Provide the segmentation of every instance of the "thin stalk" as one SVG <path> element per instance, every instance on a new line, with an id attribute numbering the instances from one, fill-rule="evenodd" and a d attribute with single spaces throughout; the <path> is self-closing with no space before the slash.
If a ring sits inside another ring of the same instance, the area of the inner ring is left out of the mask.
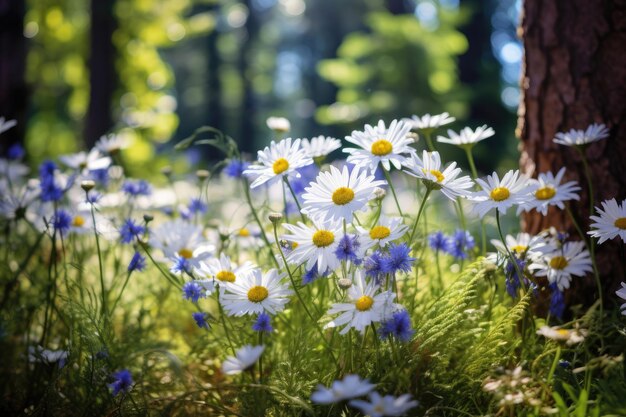
<path id="1" fill-rule="evenodd" d="M 589 167 L 588 162 L 583 150 L 580 147 L 576 146 L 577 151 L 578 151 L 582 161 L 585 176 L 587 181 L 589 198 L 589 215 L 592 215 L 594 210 L 594 195 L 592 179 L 591 174 Z"/>
<path id="2" fill-rule="evenodd" d="M 224 329 L 225 334 L 230 348 L 234 355 L 236 355 L 236 351 L 232 342 L 230 338 L 230 332 L 227 326 L 224 313 L 223 308 L 219 300 L 219 291 L 216 291 L 216 301 L 218 305 L 220 320 Z"/>
<path id="3" fill-rule="evenodd" d="M 287 177 L 288 176 L 284 176 L 283 179 L 289 189 L 294 200 L 296 204 L 303 223 L 307 223 L 304 215 L 302 212 L 302 208 L 296 194 Z"/>
<path id="4" fill-rule="evenodd" d="M 106 316 L 107 312 L 106 297 L 106 289 L 104 281 L 104 274 L 100 243 L 99 242 L 99 236 L 96 225 L 95 212 L 93 204 L 90 204 L 90 208 L 93 224 L 94 233 L 95 237 L 98 256 L 99 270 L 100 282 L 101 288 L 102 304 L 101 315 Z"/>
<path id="5" fill-rule="evenodd" d="M 280 269 L 280 266 L 273 251 L 271 244 L 268 239 L 262 224 L 254 206 L 252 202 L 250 194 L 249 185 L 245 177 L 242 181 L 245 196 L 248 204 L 255 220 L 261 232 L 261 236 L 268 248 L 271 256 L 275 264 L 277 269 Z M 276 239 L 277 246 L 280 248 L 280 245 Z"/>
<path id="6" fill-rule="evenodd" d="M 426 130 L 423 134 L 428 148 L 430 152 L 432 152 L 436 151 L 434 144 L 432 140 L 432 133 L 430 130 Z"/>
<path id="7" fill-rule="evenodd" d="M 262 354 L 259 358 L 259 384 L 263 385 L 263 356 Z M 259 345 L 263 346 L 263 331 L 259 331 Z"/>
<path id="8" fill-rule="evenodd" d="M 502 243 L 508 256 L 512 263 L 517 273 L 520 284 L 525 290 L 527 289 L 524 281 L 524 277 L 520 269 L 516 259 L 509 249 L 504 238 L 501 228 L 499 211 L 500 210 L 496 209 L 496 219 L 498 232 Z"/>
<path id="9" fill-rule="evenodd" d="M 425 207 L 425 204 L 432 190 L 431 188 L 427 188 L 426 192 L 423 199 L 421 203 L 414 223 L 412 229 L 411 233 L 409 237 L 409 244 L 411 244 L 413 240 L 418 224 L 420 218 L 423 211 Z"/>
<path id="10" fill-rule="evenodd" d="M 111 316 L 113 315 L 116 307 L 121 298 L 122 295 L 129 281 L 129 279 L 133 271 L 129 271 L 124 282 L 119 294 L 112 306 L 110 310 L 111 314 Z"/>
<path id="11" fill-rule="evenodd" d="M 403 213 L 400 206 L 395 190 L 394 186 L 393 186 L 389 172 L 383 168 L 382 170 L 385 177 L 390 188 L 399 213 L 401 217 L 403 217 Z"/>
<path id="12" fill-rule="evenodd" d="M 472 146 L 464 146 L 463 149 L 465 150 L 468 161 L 472 175 L 472 179 L 476 180 L 478 176 L 472 152 Z M 481 218 L 480 223 L 481 221 L 481 250 L 483 257 L 486 253 L 486 247 L 487 243 L 486 230 L 484 219 Z"/>

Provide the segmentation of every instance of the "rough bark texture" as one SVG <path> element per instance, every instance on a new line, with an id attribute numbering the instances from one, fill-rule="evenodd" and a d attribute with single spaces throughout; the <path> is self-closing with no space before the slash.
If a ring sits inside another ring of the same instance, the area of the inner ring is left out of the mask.
<path id="1" fill-rule="evenodd" d="M 582 188 L 581 201 L 572 206 L 584 231 L 589 229 L 589 204 L 586 181 L 580 159 L 575 150 L 552 142 L 556 133 L 574 128 L 583 129 L 592 123 L 604 123 L 610 128 L 610 138 L 591 145 L 586 152 L 592 173 L 596 206 L 601 201 L 615 197 L 620 201 L 626 197 L 626 53 L 626 1 L 596 0 L 561 0 L 557 1 L 525 0 L 520 32 L 525 48 L 524 66 L 521 83 L 523 98 L 519 108 L 518 131 L 522 146 L 521 169 L 528 174 L 550 171 L 555 172 L 563 165 L 567 168 L 566 180 L 577 180 Z M 604 287 L 605 299 L 614 297 L 614 290 L 624 278 L 624 273 L 619 244 L 614 241 L 597 247 L 597 260 Z M 533 212 L 523 218 L 523 229 L 534 234 L 549 226 L 568 230 L 573 239 L 580 239 L 564 211 L 551 210 L 546 218 Z M 576 299 L 589 302 L 593 299 L 594 280 L 589 276 L 584 280 L 574 280 Z"/>

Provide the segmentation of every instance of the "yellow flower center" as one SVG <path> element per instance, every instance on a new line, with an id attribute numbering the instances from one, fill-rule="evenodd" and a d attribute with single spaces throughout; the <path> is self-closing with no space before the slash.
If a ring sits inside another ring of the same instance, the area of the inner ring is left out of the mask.
<path id="1" fill-rule="evenodd" d="M 520 254 L 524 252 L 528 249 L 528 247 L 524 245 L 517 245 L 513 247 L 512 246 L 512 251 L 517 253 Z"/>
<path id="2" fill-rule="evenodd" d="M 614 225 L 616 227 L 623 230 L 626 229 L 626 217 L 622 217 L 615 220 Z"/>
<path id="3" fill-rule="evenodd" d="M 568 266 L 568 262 L 566 258 L 562 256 L 556 256 L 550 260 L 550 267 L 553 269 L 562 270 Z"/>
<path id="4" fill-rule="evenodd" d="M 508 199 L 510 195 L 510 191 L 505 187 L 496 187 L 491 191 L 490 196 L 494 201 L 502 201 Z"/>
<path id="5" fill-rule="evenodd" d="M 539 200 L 548 200 L 552 198 L 556 193 L 555 189 L 551 187 L 547 186 L 537 190 L 535 193 L 535 197 Z"/>
<path id="6" fill-rule="evenodd" d="M 563 329 L 557 329 L 556 332 L 559 336 L 568 337 L 569 337 L 569 330 Z"/>
<path id="7" fill-rule="evenodd" d="M 371 146 L 371 153 L 377 156 L 382 156 L 387 155 L 392 152 L 393 148 L 392 144 L 388 141 L 384 139 L 380 139 L 380 140 L 374 142 Z"/>
<path id="8" fill-rule="evenodd" d="M 178 250 L 179 257 L 180 255 L 182 258 L 189 259 L 193 257 L 193 251 L 189 249 L 185 248 Z"/>
<path id="9" fill-rule="evenodd" d="M 444 175 L 440 172 L 442 171 L 432 169 L 430 170 L 423 169 L 421 170 L 425 173 L 429 173 L 436 177 L 437 182 L 440 183 L 445 179 Z"/>
<path id="10" fill-rule="evenodd" d="M 341 187 L 336 189 L 333 193 L 332 197 L 332 201 L 337 205 L 346 205 L 354 199 L 354 192 L 351 188 L 345 187 Z"/>
<path id="11" fill-rule="evenodd" d="M 257 303 L 261 302 L 267 298 L 269 294 L 267 289 L 265 287 L 261 286 L 255 286 L 251 288 L 250 289 L 247 295 L 250 302 L 254 302 Z"/>
<path id="12" fill-rule="evenodd" d="M 289 162 L 284 158 L 279 158 L 274 162 L 272 167 L 275 174 L 278 175 L 284 172 L 288 169 L 289 169 Z"/>
<path id="13" fill-rule="evenodd" d="M 362 295 L 356 302 L 355 305 L 357 310 L 362 311 L 369 311 L 372 306 L 374 302 L 373 298 L 366 295 Z"/>
<path id="14" fill-rule="evenodd" d="M 315 246 L 320 247 L 326 247 L 330 245 L 334 242 L 334 234 L 327 230 L 317 230 L 313 235 L 312 240 Z"/>
<path id="15" fill-rule="evenodd" d="M 241 228 L 238 233 L 239 236 L 242 237 L 248 237 L 250 236 L 250 232 L 249 229 L 245 228 Z"/>
<path id="16" fill-rule="evenodd" d="M 292 249 L 296 249 L 299 245 L 300 244 L 296 242 L 292 242 Z"/>
<path id="17" fill-rule="evenodd" d="M 75 227 L 82 227 L 85 223 L 85 219 L 81 216 L 78 215 L 74 217 L 72 224 Z"/>
<path id="18" fill-rule="evenodd" d="M 369 234 L 371 239 L 383 239 L 389 236 L 391 231 L 388 227 L 379 225 L 372 228 Z"/>
<path id="19" fill-rule="evenodd" d="M 223 271 L 219 271 L 216 275 L 216 277 L 219 281 L 226 282 L 235 282 L 236 278 L 236 277 L 234 273 L 230 271 L 222 270 Z"/>

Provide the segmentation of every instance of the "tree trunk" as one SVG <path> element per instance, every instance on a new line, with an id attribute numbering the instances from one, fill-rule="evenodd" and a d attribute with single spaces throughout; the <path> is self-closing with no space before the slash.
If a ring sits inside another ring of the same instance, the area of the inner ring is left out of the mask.
<path id="1" fill-rule="evenodd" d="M 23 143 L 24 139 L 28 91 L 24 78 L 26 54 L 26 40 L 24 36 L 24 20 L 25 6 L 24 1 L 0 0 L 0 117 L 4 117 L 8 120 L 17 119 L 18 125 L 2 134 L 2 146 L 0 152 L 5 153 L 12 144 Z"/>
<path id="2" fill-rule="evenodd" d="M 87 148 L 92 147 L 98 139 L 113 127 L 112 108 L 112 102 L 113 94 L 117 86 L 117 79 L 115 67 L 115 61 L 116 51 L 113 42 L 113 34 L 116 27 L 116 23 L 113 11 L 115 0 L 91 0 L 91 14 L 90 47 L 91 55 L 89 59 L 90 79 L 90 98 L 85 129 L 85 144 Z"/>
<path id="3" fill-rule="evenodd" d="M 529 175 L 549 171 L 556 173 L 563 165 L 567 170 L 565 180 L 577 180 L 582 189 L 580 202 L 574 202 L 571 206 L 583 231 L 589 230 L 589 197 L 583 167 L 575 149 L 553 143 L 554 134 L 574 128 L 583 130 L 591 123 L 605 123 L 610 130 L 610 137 L 590 145 L 586 152 L 593 180 L 595 205 L 614 197 L 620 201 L 626 197 L 626 58 L 623 52 L 626 44 L 626 1 L 580 0 L 558 1 L 525 0 L 520 30 L 525 50 L 521 87 L 523 96 L 520 106 L 517 133 L 521 140 L 521 169 Z M 624 267 L 620 259 L 622 249 L 616 239 L 597 247 L 597 260 L 606 300 L 614 296 L 614 292 L 624 278 Z M 546 218 L 535 212 L 523 216 L 523 229 L 532 234 L 552 225 L 560 230 L 567 230 L 574 241 L 580 239 L 565 212 L 551 209 Z M 594 300 L 594 281 L 591 275 L 584 280 L 574 279 L 574 299 L 588 303 Z"/>

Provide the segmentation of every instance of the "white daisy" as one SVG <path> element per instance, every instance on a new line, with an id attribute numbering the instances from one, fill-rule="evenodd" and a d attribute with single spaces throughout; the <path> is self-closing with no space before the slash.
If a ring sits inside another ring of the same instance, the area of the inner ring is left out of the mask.
<path id="1" fill-rule="evenodd" d="M 548 244 L 542 235 L 531 235 L 527 233 L 520 233 L 515 236 L 507 235 L 505 238 L 506 245 L 510 252 L 520 259 L 526 259 L 531 261 L 535 261 L 541 256 L 548 251 L 555 250 L 552 246 Z M 508 261 L 508 255 L 502 242 L 496 238 L 490 241 L 496 249 L 498 253 L 492 253 L 488 254 L 487 259 L 495 263 L 500 263 L 501 260 Z"/>
<path id="2" fill-rule="evenodd" d="M 270 269 L 267 273 L 263 274 L 260 269 L 252 269 L 250 273 L 244 274 L 226 287 L 226 291 L 221 295 L 220 299 L 229 316 L 241 316 L 249 314 L 258 314 L 265 312 L 273 315 L 283 310 L 293 292 L 289 289 L 289 285 L 285 283 L 280 283 L 285 274 L 279 274 L 276 269 Z"/>
<path id="3" fill-rule="evenodd" d="M 10 129 L 16 125 L 17 125 L 17 121 L 15 120 L 6 120 L 5 117 L 0 117 L 0 134 Z"/>
<path id="4" fill-rule="evenodd" d="M 240 248 L 245 249 L 258 249 L 263 243 L 261 236 L 261 229 L 255 224 L 249 224 L 240 228 L 236 228 L 231 234 L 231 238 Z"/>
<path id="5" fill-rule="evenodd" d="M 463 197 L 467 196 L 469 188 L 473 187 L 474 183 L 469 176 L 465 176 L 457 178 L 462 171 L 459 167 L 458 169 L 455 162 L 450 163 L 442 172 L 442 165 L 439 153 L 423 151 L 423 156 L 421 160 L 415 153 L 404 163 L 408 169 L 407 173 L 422 180 L 426 186 L 432 189 L 439 190 L 447 197 L 452 200 L 456 200 L 459 196 Z"/>
<path id="6" fill-rule="evenodd" d="M 184 221 L 180 219 L 176 219 L 164 223 L 150 232 L 150 245 L 161 250 L 167 258 L 175 262 L 181 258 L 185 259 L 189 265 L 196 269 L 200 269 L 200 262 L 209 258 L 214 250 L 214 247 L 208 243 L 204 237 L 202 228 L 193 224 Z"/>
<path id="7" fill-rule="evenodd" d="M 530 193 L 535 189 L 529 183 L 528 178 L 520 174 L 519 170 L 512 170 L 507 172 L 501 180 L 495 172 L 490 176 L 487 177 L 487 181 L 477 178 L 476 181 L 483 190 L 474 193 L 471 199 L 475 201 L 474 211 L 478 213 L 481 218 L 491 210 L 496 209 L 503 215 L 509 207 L 515 205 L 524 204 L 530 197 Z"/>
<path id="8" fill-rule="evenodd" d="M 448 112 L 444 112 L 444 113 L 436 115 L 431 115 L 427 113 L 421 117 L 414 115 L 410 118 L 402 119 L 408 124 L 410 124 L 413 130 L 428 130 L 435 129 L 453 122 L 456 120 L 455 118 L 450 116 Z"/>
<path id="9" fill-rule="evenodd" d="M 343 380 L 335 380 L 329 389 L 318 383 L 317 390 L 311 394 L 311 401 L 318 404 L 330 404 L 362 396 L 372 391 L 377 386 L 371 383 L 366 379 L 362 381 L 358 375 L 349 375 L 344 376 Z"/>
<path id="10" fill-rule="evenodd" d="M 581 189 L 574 180 L 563 184 L 560 184 L 565 173 L 565 166 L 559 170 L 556 176 L 549 172 L 539 174 L 538 179 L 531 179 L 529 184 L 536 189 L 529 200 L 519 206 L 517 213 L 518 215 L 523 211 L 528 211 L 535 209 L 543 215 L 547 215 L 549 205 L 554 205 L 561 209 L 565 208 L 563 202 L 575 199 L 579 201 L 579 196 L 575 193 Z"/>
<path id="11" fill-rule="evenodd" d="M 400 238 L 407 232 L 408 226 L 404 225 L 402 218 L 388 218 L 382 215 L 377 222 L 372 228 L 368 230 L 361 226 L 355 225 L 355 227 L 359 233 L 362 249 L 365 250 L 373 246 L 377 245 L 382 248 L 386 246 L 387 244 Z"/>
<path id="12" fill-rule="evenodd" d="M 1 179 L 7 179 L 11 183 L 15 183 L 20 181 L 29 173 L 30 169 L 25 165 L 17 161 L 10 160 L 6 159 L 0 159 L 0 174 L 3 178 Z"/>
<path id="13" fill-rule="evenodd" d="M 85 176 L 90 171 L 108 168 L 112 162 L 111 158 L 107 156 L 102 156 L 98 149 L 94 148 L 88 153 L 82 151 L 75 154 L 59 156 L 59 159 L 62 163 L 70 168 L 78 170 Z"/>
<path id="14" fill-rule="evenodd" d="M 366 209 L 367 204 L 374 196 L 375 187 L 386 184 L 384 180 L 378 180 L 366 170 L 362 170 L 357 166 L 353 166 L 351 173 L 346 165 L 340 172 L 335 166 L 330 166 L 330 172 L 320 172 L 315 181 L 305 188 L 306 193 L 302 194 L 303 204 L 302 212 L 313 218 L 319 218 L 325 220 L 338 220 L 343 219 L 350 223 L 354 212 Z"/>
<path id="15" fill-rule="evenodd" d="M 592 264 L 589 252 L 585 248 L 584 242 L 565 242 L 562 247 L 545 254 L 535 262 L 529 266 L 529 269 L 536 270 L 536 276 L 546 276 L 550 283 L 556 283 L 559 289 L 562 291 L 570 286 L 572 275 L 581 277 L 592 271 Z"/>
<path id="16" fill-rule="evenodd" d="M 219 258 L 212 258 L 200 263 L 200 273 L 209 278 L 216 281 L 218 284 L 222 284 L 226 286 L 237 281 L 237 278 L 249 272 L 256 267 L 248 261 L 239 267 L 232 263 L 229 257 L 222 253 Z"/>
<path id="17" fill-rule="evenodd" d="M 481 141 L 494 135 L 495 134 L 494 130 L 486 125 L 483 125 L 473 130 L 467 126 L 458 133 L 451 130 L 447 131 L 449 137 L 439 136 L 437 137 L 437 141 L 441 143 L 446 143 L 456 145 L 462 147 L 470 147 Z"/>
<path id="18" fill-rule="evenodd" d="M 40 192 L 40 188 L 36 186 L 36 182 L 31 181 L 20 187 L 12 187 L 12 188 L 0 181 L 0 217 L 11 220 L 16 219 L 20 219 L 26 217 L 27 208 L 39 197 Z"/>
<path id="19" fill-rule="evenodd" d="M 602 202 L 602 209 L 596 207 L 596 210 L 600 216 L 591 216 L 590 219 L 594 221 L 590 226 L 593 230 L 586 232 L 593 237 L 599 237 L 598 243 L 601 244 L 607 240 L 617 237 L 621 238 L 623 242 L 626 242 L 626 199 L 619 205 L 614 197 L 613 199 Z"/>
<path id="20" fill-rule="evenodd" d="M 236 351 L 236 356 L 228 356 L 222 365 L 222 371 L 227 375 L 233 375 L 238 374 L 252 367 L 257 362 L 266 347 L 262 345 L 254 346 L 250 345 L 246 345 Z"/>
<path id="21" fill-rule="evenodd" d="M 569 346 L 583 342 L 588 332 L 584 329 L 578 329 L 578 328 L 571 330 L 557 327 L 543 326 L 537 330 L 536 334 L 543 336 L 549 339 L 557 341 L 564 342 Z"/>
<path id="22" fill-rule="evenodd" d="M 303 138 L 301 144 L 306 153 L 306 155 L 312 158 L 319 158 L 324 157 L 336 150 L 341 148 L 341 141 L 335 138 L 329 137 L 325 137 L 321 135 L 308 140 Z"/>
<path id="23" fill-rule="evenodd" d="M 408 136 L 411 126 L 402 121 L 393 120 L 387 129 L 384 122 L 381 119 L 376 126 L 365 125 L 365 131 L 353 131 L 351 135 L 344 138 L 349 142 L 361 147 L 359 148 L 349 148 L 343 149 L 343 152 L 350 154 L 346 161 L 360 167 L 375 171 L 381 162 L 383 166 L 388 172 L 392 165 L 399 170 L 406 157 L 404 154 L 415 152 L 409 145 L 415 141 Z"/>
<path id="24" fill-rule="evenodd" d="M 395 298 L 395 294 L 389 291 L 378 292 L 380 288 L 373 279 L 368 283 L 365 279 L 363 270 L 359 269 L 353 273 L 353 285 L 347 290 L 348 303 L 334 303 L 327 313 L 330 315 L 341 313 L 338 317 L 326 324 L 325 328 L 331 328 L 346 325 L 340 332 L 340 334 L 345 334 L 352 328 L 362 333 L 370 324 L 379 322 L 384 320 L 392 314 L 394 310 L 393 299 Z"/>
<path id="25" fill-rule="evenodd" d="M 296 169 L 302 167 L 312 164 L 313 161 L 300 146 L 301 139 L 297 139 L 292 142 L 292 138 L 286 138 L 277 143 L 273 141 L 262 151 L 258 151 L 258 164 L 249 166 L 249 168 L 244 171 L 244 175 L 255 178 L 250 187 L 255 188 L 269 181 L 273 181 L 288 176 L 292 175 L 299 178 L 300 176 Z"/>
<path id="26" fill-rule="evenodd" d="M 378 392 L 371 392 L 369 395 L 369 401 L 359 400 L 353 400 L 349 402 L 350 406 L 358 409 L 365 415 L 372 417 L 395 416 L 401 416 L 406 414 L 411 409 L 417 406 L 418 402 L 412 399 L 411 394 L 404 394 L 398 397 L 390 395 L 381 396 Z"/>
<path id="27" fill-rule="evenodd" d="M 609 131 L 604 124 L 595 124 L 588 126 L 586 130 L 582 130 L 572 129 L 567 132 L 558 132 L 552 142 L 559 144 L 569 146 L 580 146 L 596 142 L 609 136 Z"/>
<path id="28" fill-rule="evenodd" d="M 621 282 L 621 286 L 623 286 L 618 290 L 616 291 L 616 295 L 623 300 L 626 301 L 626 284 L 625 282 Z M 622 315 L 626 315 L 626 303 L 623 303 L 620 308 L 621 312 Z"/>
<path id="29" fill-rule="evenodd" d="M 110 134 L 101 136 L 95 146 L 102 154 L 106 154 L 113 155 L 117 153 L 122 149 L 126 148 L 127 144 L 126 139 L 122 136 L 118 134 Z"/>
<path id="30" fill-rule="evenodd" d="M 296 225 L 286 224 L 282 226 L 291 233 L 281 237 L 286 240 L 293 243 L 295 247 L 289 254 L 287 258 L 288 262 L 298 265 L 306 262 L 305 269 L 310 270 L 317 264 L 318 271 L 322 274 L 328 269 L 333 270 L 340 266 L 340 261 L 335 254 L 335 251 L 341 238 L 342 230 L 340 222 L 312 220 L 313 225 L 310 226 L 300 222 Z"/>
<path id="31" fill-rule="evenodd" d="M 289 131 L 291 127 L 289 120 L 283 117 L 269 117 L 266 121 L 267 126 L 272 130 L 279 133 L 284 133 Z"/>

